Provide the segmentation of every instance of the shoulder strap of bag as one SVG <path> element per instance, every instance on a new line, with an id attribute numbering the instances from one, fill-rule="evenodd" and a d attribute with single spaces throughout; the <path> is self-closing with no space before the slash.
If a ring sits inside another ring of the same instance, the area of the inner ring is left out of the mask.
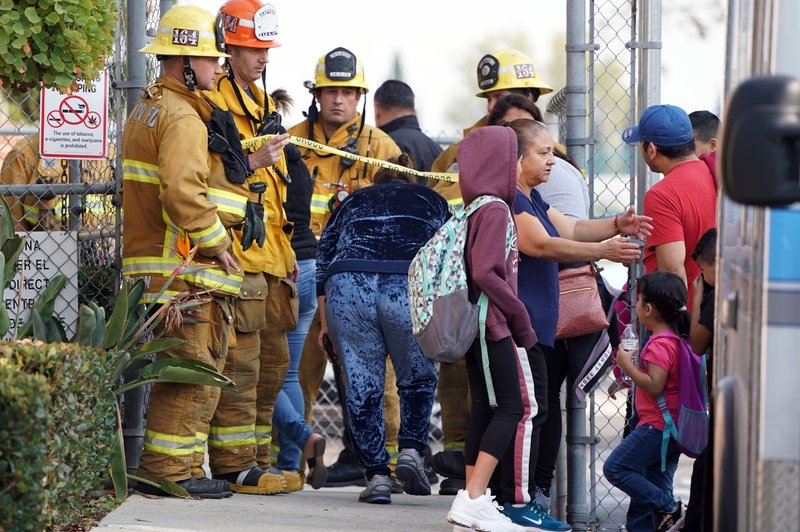
<path id="1" fill-rule="evenodd" d="M 479 314 L 479 324 L 482 365 L 485 377 L 489 403 L 492 408 L 497 408 L 497 403 L 489 364 L 488 349 L 486 339 L 486 322 L 488 311 L 488 297 L 485 293 L 481 292 L 478 302 Z M 512 248 L 514 224 L 510 209 L 507 209 L 509 217 L 506 232 L 506 247 L 505 258 L 507 259 Z M 486 198 L 495 198 L 485 201 L 499 201 L 508 207 L 501 199 L 490 196 L 482 196 L 477 199 Z"/>

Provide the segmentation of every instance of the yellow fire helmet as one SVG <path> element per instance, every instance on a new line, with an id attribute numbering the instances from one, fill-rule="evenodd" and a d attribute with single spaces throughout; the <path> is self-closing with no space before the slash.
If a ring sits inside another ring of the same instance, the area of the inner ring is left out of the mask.
<path id="1" fill-rule="evenodd" d="M 153 41 L 139 51 L 162 56 L 223 57 L 230 57 L 225 52 L 224 36 L 220 25 L 213 14 L 202 8 L 193 6 L 180 5 L 172 8 L 163 15 L 160 19 L 156 35 Z"/>
<path id="2" fill-rule="evenodd" d="M 480 91 L 475 96 L 486 98 L 488 92 L 513 89 L 538 89 L 541 94 L 551 93 L 553 89 L 544 83 L 539 77 L 530 58 L 522 52 L 510 49 L 504 49 L 490 54 L 486 54 L 480 61 L 477 68 L 477 80 Z"/>
<path id="3" fill-rule="evenodd" d="M 361 62 L 352 52 L 342 47 L 337 47 L 321 57 L 316 65 L 314 82 L 306 81 L 304 85 L 310 92 L 325 87 L 354 87 L 362 89 L 364 93 L 368 93 L 368 86 L 365 81 L 364 72 Z"/>

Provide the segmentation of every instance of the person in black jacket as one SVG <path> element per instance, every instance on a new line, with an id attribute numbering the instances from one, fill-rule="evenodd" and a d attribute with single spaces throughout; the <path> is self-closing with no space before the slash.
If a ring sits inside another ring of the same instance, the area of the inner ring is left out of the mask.
<path id="1" fill-rule="evenodd" d="M 414 163 L 416 169 L 423 171 L 430 171 L 431 165 L 443 150 L 439 145 L 421 131 L 416 114 L 414 93 L 409 85 L 399 80 L 386 80 L 376 91 L 374 97 L 374 106 L 375 122 L 377 126 L 391 137 L 404 153 L 409 154 Z"/>

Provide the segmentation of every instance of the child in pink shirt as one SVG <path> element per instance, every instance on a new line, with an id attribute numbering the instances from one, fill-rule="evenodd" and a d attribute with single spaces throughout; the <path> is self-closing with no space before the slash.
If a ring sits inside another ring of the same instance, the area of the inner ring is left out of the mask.
<path id="1" fill-rule="evenodd" d="M 669 332 L 678 333 L 688 329 L 687 288 L 680 276 L 667 272 L 651 272 L 638 280 L 636 314 L 640 323 L 652 330 L 652 335 L 642 350 L 638 361 L 634 361 L 634 352 L 619 348 L 616 359 L 620 369 L 629 375 L 635 387 L 634 405 L 639 417 L 639 423 L 611 454 L 604 465 L 604 474 L 611 484 L 628 494 L 630 499 L 626 529 L 630 532 L 663 532 L 672 527 L 681 516 L 681 503 L 675 501 L 672 492 L 674 475 L 680 454 L 673 440 L 669 444 L 665 466 L 662 470 L 661 449 L 664 421 L 656 399 L 662 393 L 673 418 L 677 420 L 678 398 L 678 358 L 680 346 L 676 337 L 660 334 Z"/>

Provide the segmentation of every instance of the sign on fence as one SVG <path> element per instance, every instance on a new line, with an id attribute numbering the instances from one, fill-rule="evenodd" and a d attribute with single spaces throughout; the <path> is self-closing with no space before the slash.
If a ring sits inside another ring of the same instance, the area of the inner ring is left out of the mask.
<path id="1" fill-rule="evenodd" d="M 7 337 L 12 337 L 17 329 L 27 322 L 31 309 L 40 292 L 44 290 L 52 278 L 59 273 L 66 275 L 68 280 L 64 288 L 55 301 L 54 314 L 58 318 L 65 330 L 69 340 L 75 334 L 78 316 L 78 292 L 77 288 L 78 268 L 78 249 L 77 232 L 58 232 L 36 231 L 19 234 L 27 236 L 24 249 L 17 261 L 18 271 L 11 284 L 4 292 L 3 298 L 10 317 L 10 328 Z"/>
<path id="2" fill-rule="evenodd" d="M 108 70 L 104 70 L 99 77 L 88 83 L 81 78 L 76 81 L 78 90 L 70 94 L 62 94 L 52 89 L 42 89 L 41 96 L 40 129 L 40 154 L 44 157 L 68 159 L 100 159 L 106 155 L 107 145 Z"/>

